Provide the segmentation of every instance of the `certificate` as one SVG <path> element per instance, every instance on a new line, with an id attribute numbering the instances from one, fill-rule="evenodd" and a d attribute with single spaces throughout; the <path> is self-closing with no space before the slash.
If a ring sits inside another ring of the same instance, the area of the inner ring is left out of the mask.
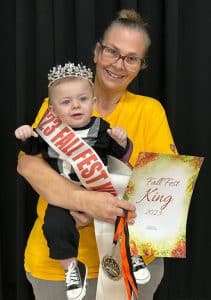
<path id="1" fill-rule="evenodd" d="M 200 157 L 184 155 L 175 155 L 156 153 L 146 153 L 140 153 L 136 166 L 133 170 L 127 187 L 124 194 L 123 199 L 135 203 L 137 215 L 135 225 L 129 225 L 130 247 L 131 251 L 134 255 L 138 253 L 142 255 L 153 255 L 159 257 L 186 257 L 186 226 L 191 197 L 204 157 Z"/>

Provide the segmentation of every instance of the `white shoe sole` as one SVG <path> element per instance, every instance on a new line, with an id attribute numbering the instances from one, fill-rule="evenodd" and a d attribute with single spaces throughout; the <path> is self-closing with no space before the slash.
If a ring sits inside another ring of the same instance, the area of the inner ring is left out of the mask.
<path id="1" fill-rule="evenodd" d="M 134 272 L 134 276 L 136 280 L 136 283 L 139 284 L 145 284 L 149 282 L 151 278 L 151 275 L 148 269 L 146 268 L 144 268 L 138 271 L 138 272 Z M 139 274 L 137 273 L 139 272 Z"/>

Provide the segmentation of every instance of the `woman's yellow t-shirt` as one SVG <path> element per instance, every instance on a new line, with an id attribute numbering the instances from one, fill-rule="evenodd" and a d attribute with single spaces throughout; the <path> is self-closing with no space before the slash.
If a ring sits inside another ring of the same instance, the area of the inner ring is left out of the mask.
<path id="1" fill-rule="evenodd" d="M 169 127 L 165 112 L 160 102 L 152 98 L 131 93 L 127 91 L 121 98 L 114 111 L 104 118 L 112 126 L 119 126 L 124 128 L 127 132 L 130 139 L 133 143 L 133 151 L 130 160 L 131 165 L 135 164 L 139 153 L 144 151 L 151 152 L 169 153 L 173 154 L 175 150 L 174 142 Z M 43 222 L 47 203 L 41 196 L 38 201 L 37 210 L 37 217 L 27 242 L 25 253 L 25 270 L 31 273 L 34 277 L 51 280 L 64 280 L 64 270 L 56 260 L 49 258 L 49 250 L 42 229 Z M 93 278 L 97 277 L 99 264 L 99 260 L 95 238 L 93 224 L 80 229 L 80 237 L 79 254 L 78 259 L 82 261 L 88 266 L 89 274 L 89 278 Z M 48 106 L 48 98 L 46 98 L 43 103 L 40 109 L 33 125 L 36 128 Z M 144 257 L 145 262 L 148 264 L 155 258 L 152 257 Z M 92 115 L 100 116 L 95 110 Z"/>

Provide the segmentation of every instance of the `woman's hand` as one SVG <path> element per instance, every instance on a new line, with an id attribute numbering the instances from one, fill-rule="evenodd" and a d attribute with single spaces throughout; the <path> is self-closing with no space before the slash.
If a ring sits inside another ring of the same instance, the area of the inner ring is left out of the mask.
<path id="1" fill-rule="evenodd" d="M 88 214 L 77 211 L 70 211 L 70 213 L 76 222 L 76 225 L 77 227 L 86 226 L 92 222 L 93 220 L 93 218 L 88 215 Z"/>
<path id="2" fill-rule="evenodd" d="M 82 204 L 80 206 L 80 210 L 87 213 L 94 218 L 103 221 L 111 223 L 115 222 L 117 216 L 125 216 L 125 211 L 129 211 L 127 220 L 129 224 L 134 224 L 136 215 L 134 205 L 124 200 L 120 200 L 116 197 L 109 193 L 105 192 L 90 191 L 84 190 L 74 191 L 74 199 L 77 198 L 77 202 Z"/>

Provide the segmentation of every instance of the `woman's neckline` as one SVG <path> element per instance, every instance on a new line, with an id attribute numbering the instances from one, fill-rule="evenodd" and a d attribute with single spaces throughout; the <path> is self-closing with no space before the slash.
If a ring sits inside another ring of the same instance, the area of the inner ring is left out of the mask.
<path id="1" fill-rule="evenodd" d="M 113 100 L 113 103 L 111 99 L 110 101 L 108 100 L 96 99 L 96 103 L 94 109 L 97 114 L 102 117 L 106 117 L 110 115 L 114 111 L 115 111 L 119 104 L 123 98 L 125 94 L 125 93 L 117 100 Z"/>

